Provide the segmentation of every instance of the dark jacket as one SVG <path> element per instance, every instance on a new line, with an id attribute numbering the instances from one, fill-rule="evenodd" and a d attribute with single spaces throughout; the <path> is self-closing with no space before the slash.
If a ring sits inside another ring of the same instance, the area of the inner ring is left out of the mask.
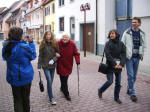
<path id="1" fill-rule="evenodd" d="M 29 84 L 33 79 L 33 77 L 34 73 L 33 68 L 31 64 L 31 60 L 34 60 L 36 57 L 36 53 L 35 46 L 33 42 L 29 43 L 29 45 L 21 41 L 17 41 L 11 40 L 13 41 L 7 41 L 6 45 L 4 42 L 3 46 L 4 45 L 2 49 L 2 55 L 3 59 L 7 62 L 7 74 L 6 78 L 8 82 L 9 83 L 14 86 L 21 86 Z"/>
<path id="2" fill-rule="evenodd" d="M 110 68 L 113 68 L 116 64 L 117 66 L 116 60 L 120 60 L 120 64 L 118 65 L 124 66 L 126 61 L 126 49 L 124 44 L 122 44 L 124 43 L 120 41 L 119 38 L 115 38 L 117 39 L 109 39 L 109 40 L 106 44 L 104 50 L 106 57 L 106 62 Z"/>
<path id="3" fill-rule="evenodd" d="M 56 57 L 55 53 L 59 53 L 59 49 L 57 45 L 57 48 L 52 47 L 51 42 L 46 42 L 46 46 L 43 48 L 39 48 L 38 64 L 38 66 L 39 70 L 42 66 L 43 69 L 49 69 L 57 67 L 56 66 L 57 57 Z M 52 58 L 53 59 L 55 63 L 52 65 L 49 64 L 49 62 Z"/>
<path id="4" fill-rule="evenodd" d="M 73 61 L 73 57 L 75 57 L 76 63 L 80 63 L 80 54 L 77 49 L 75 43 L 73 41 L 69 40 L 69 42 L 65 44 L 61 41 L 63 40 L 61 40 L 57 43 L 59 44 L 60 53 L 61 57 L 58 59 L 57 66 L 57 74 L 64 76 L 67 76 L 71 74 L 72 73 Z"/>

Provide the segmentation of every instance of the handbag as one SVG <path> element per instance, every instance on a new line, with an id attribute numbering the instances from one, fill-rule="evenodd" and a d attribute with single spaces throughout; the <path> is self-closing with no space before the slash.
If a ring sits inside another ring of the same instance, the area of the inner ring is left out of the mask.
<path id="1" fill-rule="evenodd" d="M 43 82 L 41 78 L 41 72 L 39 70 L 39 76 L 40 80 L 39 83 L 39 87 L 41 92 L 44 92 L 44 87 Z"/>
<path id="2" fill-rule="evenodd" d="M 103 51 L 103 54 L 102 59 L 99 65 L 98 72 L 105 74 L 109 73 L 109 68 L 107 64 L 103 63 L 104 53 Z"/>

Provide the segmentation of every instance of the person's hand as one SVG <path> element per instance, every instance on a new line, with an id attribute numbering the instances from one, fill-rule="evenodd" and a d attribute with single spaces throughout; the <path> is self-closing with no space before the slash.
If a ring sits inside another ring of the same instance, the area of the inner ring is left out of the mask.
<path id="1" fill-rule="evenodd" d="M 122 69 L 123 67 L 120 65 L 118 65 L 118 69 Z"/>
<path id="2" fill-rule="evenodd" d="M 117 69 L 118 69 L 118 65 L 115 65 L 114 68 Z"/>
<path id="3" fill-rule="evenodd" d="M 80 63 L 77 63 L 78 68 L 80 69 Z"/>
<path id="4" fill-rule="evenodd" d="M 33 42 L 33 38 L 31 37 L 29 37 L 28 40 L 28 42 Z"/>
<path id="5" fill-rule="evenodd" d="M 55 53 L 56 57 L 60 57 L 60 54 L 59 53 Z"/>
<path id="6" fill-rule="evenodd" d="M 49 62 L 50 65 L 53 65 L 54 64 L 54 60 L 52 58 Z"/>
<path id="7" fill-rule="evenodd" d="M 42 71 L 40 70 L 42 69 L 38 69 L 38 72 Z"/>
<path id="8" fill-rule="evenodd" d="M 26 37 L 24 37 L 23 40 L 24 41 L 27 43 L 28 42 L 28 38 Z"/>
<path id="9" fill-rule="evenodd" d="M 140 53 L 139 56 L 139 57 L 141 61 L 143 61 L 143 57 Z"/>

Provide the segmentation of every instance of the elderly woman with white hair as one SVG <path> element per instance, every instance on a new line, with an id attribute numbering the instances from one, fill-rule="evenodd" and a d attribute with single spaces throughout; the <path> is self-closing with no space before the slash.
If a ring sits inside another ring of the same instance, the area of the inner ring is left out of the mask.
<path id="1" fill-rule="evenodd" d="M 69 75 L 72 73 L 73 61 L 73 57 L 75 58 L 77 66 L 78 65 L 80 64 L 80 53 L 79 53 L 75 44 L 72 40 L 71 41 L 69 35 L 65 34 L 64 33 L 62 37 L 58 43 L 60 51 L 60 57 L 57 62 L 57 74 L 59 74 L 60 78 L 61 86 L 60 90 L 62 91 L 66 99 L 66 100 L 71 101 L 71 98 L 69 94 L 68 87 L 68 83 L 67 85 Z"/>

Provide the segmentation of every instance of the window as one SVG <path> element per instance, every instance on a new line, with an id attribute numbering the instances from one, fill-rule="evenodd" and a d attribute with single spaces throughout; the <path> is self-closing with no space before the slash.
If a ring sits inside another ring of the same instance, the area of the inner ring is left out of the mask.
<path id="1" fill-rule="evenodd" d="M 60 31 L 64 31 L 64 17 L 60 17 L 62 18 L 59 18 L 59 29 Z"/>
<path id="2" fill-rule="evenodd" d="M 64 4 L 65 1 L 64 0 L 59 0 L 59 6 L 65 5 Z"/>
<path id="3" fill-rule="evenodd" d="M 50 25 L 46 25 L 45 27 L 45 31 L 51 31 L 51 26 Z"/>
<path id="4" fill-rule="evenodd" d="M 54 15 L 55 11 L 55 4 L 53 2 L 52 7 L 52 12 Z"/>
<path id="5" fill-rule="evenodd" d="M 48 6 L 47 8 L 46 6 L 45 12 L 45 16 L 50 15 L 50 6 Z"/>

